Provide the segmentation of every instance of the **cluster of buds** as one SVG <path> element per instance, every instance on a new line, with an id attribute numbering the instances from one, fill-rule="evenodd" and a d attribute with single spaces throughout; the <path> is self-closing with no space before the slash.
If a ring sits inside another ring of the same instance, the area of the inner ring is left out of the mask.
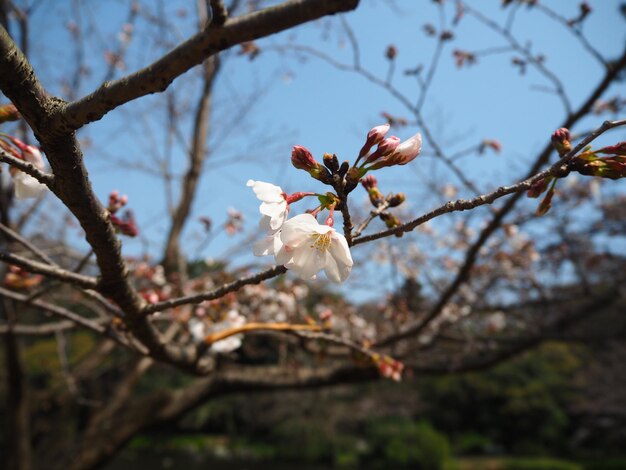
<path id="1" fill-rule="evenodd" d="M 26 271 L 20 267 L 13 265 L 9 265 L 7 273 L 5 274 L 4 285 L 13 289 L 29 289 L 38 286 L 43 280 L 43 275 L 35 274 Z"/>
<path id="2" fill-rule="evenodd" d="M 385 355 L 381 356 L 378 355 L 374 355 L 373 359 L 377 366 L 380 373 L 382 377 L 391 379 L 397 382 L 401 381 L 403 372 L 405 367 L 403 363 Z"/>
<path id="3" fill-rule="evenodd" d="M 129 198 L 125 195 L 120 195 L 117 190 L 113 190 L 109 196 L 109 201 L 107 209 L 111 214 L 115 213 L 127 204 Z"/>
<path id="4" fill-rule="evenodd" d="M 595 151 L 587 151 L 582 153 L 572 160 L 570 165 L 573 170 L 583 175 L 594 176 L 611 179 L 618 179 L 626 177 L 626 142 L 622 142 L 615 145 L 604 147 Z M 607 157 L 600 157 L 596 154 L 601 154 L 610 155 Z"/>
<path id="5" fill-rule="evenodd" d="M 597 150 L 591 150 L 589 146 L 569 161 L 563 174 L 543 177 L 534 182 L 527 193 L 527 197 L 536 198 L 547 190 L 547 192 L 537 210 L 537 215 L 543 215 L 549 210 L 554 193 L 554 188 L 557 180 L 565 176 L 572 170 L 582 175 L 613 179 L 626 178 L 626 142 L 621 142 L 615 145 L 603 147 Z M 569 130 L 565 128 L 560 128 L 552 134 L 551 140 L 553 145 L 562 158 L 573 150 Z M 609 155 L 604 157 L 600 155 Z"/>
<path id="6" fill-rule="evenodd" d="M 389 208 L 397 207 L 403 203 L 406 199 L 405 193 L 392 193 L 385 197 L 378 187 L 377 179 L 372 175 L 368 175 L 361 180 L 361 183 L 368 193 L 369 199 L 372 205 L 377 208 L 381 207 L 384 203 Z M 385 224 L 387 228 L 394 228 L 402 224 L 400 220 L 394 215 L 386 211 L 384 211 L 377 215 Z M 401 233 L 396 236 L 402 236 Z"/>
<path id="7" fill-rule="evenodd" d="M 108 205 L 107 209 L 110 214 L 110 220 L 118 233 L 131 237 L 136 237 L 138 234 L 138 229 L 133 212 L 128 208 L 120 218 L 116 213 L 127 204 L 129 198 L 125 195 L 120 195 L 118 191 L 115 190 L 110 193 Z"/>
<path id="8" fill-rule="evenodd" d="M 366 141 L 360 151 L 356 162 L 355 167 L 361 159 L 365 159 L 363 163 L 359 168 L 364 175 L 367 171 L 376 170 L 385 167 L 397 165 L 404 165 L 415 159 L 421 151 L 422 141 L 421 134 L 418 133 L 403 142 L 396 136 L 385 137 L 391 127 L 389 123 L 374 127 L 370 130 L 367 136 Z M 377 144 L 377 148 L 372 152 L 372 149 Z"/>

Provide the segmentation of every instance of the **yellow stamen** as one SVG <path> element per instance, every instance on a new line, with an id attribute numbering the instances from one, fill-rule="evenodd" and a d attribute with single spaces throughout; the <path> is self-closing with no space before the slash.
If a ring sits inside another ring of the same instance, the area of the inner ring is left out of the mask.
<path id="1" fill-rule="evenodd" d="M 329 251 L 332 243 L 332 236 L 330 231 L 324 234 L 311 234 L 311 236 L 314 240 L 310 246 L 312 248 L 316 248 L 318 251 L 323 253 Z"/>

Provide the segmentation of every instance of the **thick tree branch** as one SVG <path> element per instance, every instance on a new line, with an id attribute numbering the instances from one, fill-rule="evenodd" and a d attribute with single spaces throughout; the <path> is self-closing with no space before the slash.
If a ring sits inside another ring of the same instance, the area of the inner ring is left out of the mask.
<path id="1" fill-rule="evenodd" d="M 238 44 L 268 36 L 317 19 L 324 16 L 352 10 L 357 7 L 359 0 L 292 0 L 287 2 L 226 21 L 224 25 L 219 27 L 211 27 L 195 35 L 147 67 L 119 80 L 104 83 L 100 88 L 84 98 L 69 105 L 59 112 L 58 128 L 64 132 L 75 130 L 89 123 L 100 119 L 110 111 L 123 104 L 146 95 L 164 91 L 173 80 L 212 55 Z"/>
<path id="2" fill-rule="evenodd" d="M 0 249 L 0 261 L 18 266 L 30 272 L 44 275 L 65 282 L 77 285 L 89 289 L 93 289 L 98 286 L 98 282 L 96 278 L 68 271 L 57 266 L 43 263 L 4 251 Z"/>

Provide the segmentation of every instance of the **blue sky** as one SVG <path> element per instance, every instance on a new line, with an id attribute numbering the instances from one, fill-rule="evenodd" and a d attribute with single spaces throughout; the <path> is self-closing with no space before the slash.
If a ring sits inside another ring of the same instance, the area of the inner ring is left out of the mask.
<path id="1" fill-rule="evenodd" d="M 250 178 L 279 184 L 287 191 L 325 191 L 324 187 L 291 167 L 289 160 L 292 145 L 305 145 L 320 159 L 323 152 L 336 153 L 340 159 L 353 160 L 370 128 L 383 122 L 382 111 L 413 120 L 407 110 L 386 91 L 351 72 L 340 71 L 321 60 L 279 50 L 285 46 L 304 45 L 322 51 L 340 62 L 350 63 L 352 54 L 344 28 L 336 16 L 258 41 L 261 53 L 253 62 L 231 50 L 217 85 L 210 148 L 216 149 L 209 160 L 189 224 L 187 250 L 190 256 L 217 257 L 231 247 L 241 245 L 245 236 L 217 235 L 209 247 L 198 254 L 196 234 L 202 232 L 196 217 L 206 214 L 219 224 L 224 220 L 228 206 L 238 208 L 247 216 L 246 233 L 255 231 L 258 203 L 244 183 Z M 559 99 L 539 89 L 550 83 L 531 68 L 523 75 L 510 63 L 514 54 L 504 53 L 479 58 L 477 65 L 457 69 L 452 56 L 453 49 L 477 50 L 504 45 L 504 40 L 467 15 L 454 30 L 454 39 L 446 44 L 422 113 L 440 145 L 450 154 L 489 138 L 501 141 L 503 153 L 468 157 L 460 163 L 464 173 L 486 191 L 513 182 L 524 173 L 530 159 L 541 149 L 565 116 Z M 164 186 L 159 179 L 131 168 L 138 164 L 149 171 L 155 171 L 154 155 L 164 155 L 169 140 L 161 128 L 168 121 L 162 96 L 152 96 L 124 106 L 78 134 L 91 142 L 84 150 L 96 192 L 104 200 L 112 188 L 128 195 L 148 245 L 136 240 L 124 240 L 124 251 L 136 256 L 146 249 L 155 257 L 168 227 L 164 206 Z M 418 93 L 415 79 L 402 73 L 421 64 L 428 67 L 437 42 L 423 33 L 426 22 L 440 29 L 440 8 L 430 0 L 362 0 L 358 10 L 343 16 L 359 45 L 363 67 L 384 78 L 389 64 L 383 54 L 390 43 L 398 48 L 393 85 L 413 101 Z M 68 17 L 96 33 L 84 51 L 93 74 L 84 78 L 81 95 L 94 90 L 103 75 L 103 50 L 117 48 L 117 35 L 129 12 L 125 1 L 86 2 L 78 17 L 67 9 L 70 2 L 47 2 L 35 12 L 31 51 L 36 71 L 50 92 L 63 94 L 59 82 L 73 78 L 74 47 L 66 27 Z M 560 77 L 575 108 L 603 74 L 601 68 L 567 29 L 538 12 L 521 6 L 512 31 L 521 44 L 532 44 L 532 51 L 546 56 L 546 65 Z M 409 166 L 377 172 L 383 191 L 407 191 L 409 211 L 416 216 L 433 208 L 437 199 L 428 195 L 425 182 L 458 184 L 458 180 L 427 154 L 433 151 L 426 142 L 423 155 Z M 118 72 L 116 78 L 148 64 L 160 54 L 153 41 L 177 42 L 192 34 L 194 27 L 193 11 L 180 16 L 180 8 L 189 2 L 163 2 L 174 25 L 162 31 L 140 18 L 127 54 L 127 70 Z M 590 2 L 595 11 L 585 20 L 584 32 L 593 46 L 609 59 L 619 53 L 626 39 L 626 21 L 618 12 L 619 1 L 605 0 Z M 175 82 L 170 90 L 181 110 L 181 133 L 187 138 L 198 82 L 196 69 Z M 497 0 L 470 2 L 495 21 L 503 24 L 511 8 L 503 9 Z M 576 16 L 579 2 L 543 0 L 544 4 L 570 18 Z M 183 149 L 172 144 L 172 167 L 176 175 L 185 172 Z M 443 21 L 448 29 L 454 13 L 454 1 L 445 1 Z M 580 124 L 579 131 L 598 126 L 607 116 L 597 116 Z M 423 129 L 410 125 L 393 131 L 403 139 Z M 625 138 L 625 131 L 616 131 L 599 142 L 612 143 Z M 609 97 L 625 92 L 623 83 L 604 96 Z M 366 198 L 359 188 L 352 200 L 359 204 Z M 234 265 L 252 261 L 248 255 L 235 258 Z M 240 116 L 241 109 L 249 106 L 251 96 L 254 101 L 250 111 Z M 151 38 L 137 40 L 146 31 Z M 308 206 L 298 205 L 293 210 L 302 211 Z"/>

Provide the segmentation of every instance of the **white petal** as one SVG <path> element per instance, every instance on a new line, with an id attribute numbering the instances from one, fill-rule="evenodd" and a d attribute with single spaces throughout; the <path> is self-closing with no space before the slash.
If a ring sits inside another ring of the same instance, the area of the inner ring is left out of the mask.
<path id="1" fill-rule="evenodd" d="M 301 214 L 290 219 L 283 225 L 281 233 L 281 239 L 283 243 L 291 247 L 297 246 L 304 241 L 309 239 L 309 236 L 314 233 L 319 233 L 320 224 L 316 220 L 311 214 Z"/>
<path id="2" fill-rule="evenodd" d="M 286 265 L 291 262 L 293 255 L 293 249 L 283 244 L 281 239 L 280 241 L 281 245 L 279 249 L 275 251 L 275 259 L 277 264 L 282 265 Z"/>
<path id="3" fill-rule="evenodd" d="M 333 235 L 332 243 L 330 248 L 330 252 L 333 258 L 338 261 L 338 262 L 347 266 L 352 267 L 353 261 L 347 241 L 343 235 L 337 232 L 336 231 Z"/>
<path id="4" fill-rule="evenodd" d="M 273 203 L 278 203 L 284 200 L 283 192 L 280 187 L 269 183 L 259 181 L 249 180 L 248 179 L 247 186 L 252 188 L 257 198 L 264 202 Z"/>
<path id="5" fill-rule="evenodd" d="M 270 218 L 269 225 L 272 230 L 278 230 L 282 226 L 285 221 L 287 217 L 287 204 L 285 200 L 280 203 L 267 203 L 265 202 L 261 203 L 259 210 L 261 214 Z"/>
<path id="6" fill-rule="evenodd" d="M 279 232 L 275 232 L 266 236 L 261 240 L 257 242 L 253 245 L 253 252 L 255 256 L 275 255 L 279 252 L 282 247 L 282 243 Z"/>
<path id="7" fill-rule="evenodd" d="M 403 163 L 407 163 L 412 160 L 420 153 L 422 145 L 422 138 L 420 133 L 418 133 L 413 136 L 400 144 L 396 149 L 394 153 L 397 155 L 402 157 Z"/>
<path id="8" fill-rule="evenodd" d="M 292 261 L 284 265 L 302 278 L 306 279 L 310 279 L 318 273 L 325 265 L 325 254 L 316 249 L 306 245 L 297 249 L 294 253 Z"/>
<path id="9" fill-rule="evenodd" d="M 36 197 L 47 188 L 47 187 L 28 174 L 18 170 L 13 176 L 13 180 L 15 191 L 15 197 L 19 199 L 32 198 Z"/>
<path id="10" fill-rule="evenodd" d="M 241 346 L 242 342 L 241 335 L 235 335 L 216 342 L 211 345 L 211 351 L 217 353 L 228 353 L 233 351 L 237 349 Z"/>

